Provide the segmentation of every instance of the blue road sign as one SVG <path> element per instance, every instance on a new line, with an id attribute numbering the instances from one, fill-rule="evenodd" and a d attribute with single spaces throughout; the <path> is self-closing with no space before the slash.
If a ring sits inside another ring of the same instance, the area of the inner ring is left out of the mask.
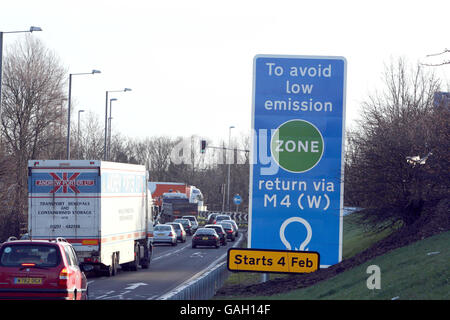
<path id="1" fill-rule="evenodd" d="M 240 205 L 242 201 L 242 199 L 240 195 L 236 194 L 233 198 L 233 201 L 235 205 Z"/>
<path id="2" fill-rule="evenodd" d="M 320 254 L 321 268 L 340 262 L 342 258 L 343 161 L 346 71 L 346 59 L 341 57 L 257 55 L 254 59 L 253 105 L 252 126 L 253 131 L 252 150 L 252 161 L 250 179 L 250 202 L 249 247 L 261 249 L 316 251 Z"/>

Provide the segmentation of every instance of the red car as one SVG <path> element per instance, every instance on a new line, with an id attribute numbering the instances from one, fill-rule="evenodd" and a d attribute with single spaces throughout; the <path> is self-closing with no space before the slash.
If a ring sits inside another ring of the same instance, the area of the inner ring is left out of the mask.
<path id="1" fill-rule="evenodd" d="M 90 271 L 91 266 L 80 266 L 75 252 L 71 244 L 60 238 L 51 241 L 45 240 L 13 240 L 10 238 L 7 242 L 3 243 L 0 248 L 0 299 L 49 299 L 82 300 L 88 298 L 88 288 L 87 281 L 84 271 Z"/>

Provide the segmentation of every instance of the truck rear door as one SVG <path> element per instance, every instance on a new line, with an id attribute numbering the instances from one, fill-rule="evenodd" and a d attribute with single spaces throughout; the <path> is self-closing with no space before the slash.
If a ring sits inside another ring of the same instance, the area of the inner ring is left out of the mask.
<path id="1" fill-rule="evenodd" d="M 29 196 L 29 233 L 33 239 L 54 239 L 58 237 L 63 237 L 73 244 L 77 252 L 98 250 L 99 240 L 99 214 L 100 182 L 99 169 L 95 167 L 30 167 L 28 180 Z"/>

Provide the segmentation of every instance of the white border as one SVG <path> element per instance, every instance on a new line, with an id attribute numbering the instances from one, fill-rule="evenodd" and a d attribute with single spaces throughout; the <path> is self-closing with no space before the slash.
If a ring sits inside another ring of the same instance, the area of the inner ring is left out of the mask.
<path id="1" fill-rule="evenodd" d="M 340 188 L 341 186 L 340 205 L 340 219 L 339 242 L 339 262 L 343 261 L 342 260 L 343 244 L 343 219 L 344 197 L 344 186 L 345 154 L 345 143 L 346 137 L 345 133 L 346 115 L 346 103 L 347 81 L 347 61 L 343 56 L 342 58 L 344 65 L 343 86 L 343 90 L 342 113 L 342 134 L 341 157 L 341 183 Z"/>

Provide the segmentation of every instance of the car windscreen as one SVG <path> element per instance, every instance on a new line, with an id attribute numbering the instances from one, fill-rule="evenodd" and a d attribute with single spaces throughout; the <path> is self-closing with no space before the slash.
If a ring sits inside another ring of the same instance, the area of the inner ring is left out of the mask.
<path id="1" fill-rule="evenodd" d="M 165 226 L 161 225 L 157 225 L 154 229 L 154 231 L 172 231 L 171 227 L 167 225 Z"/>
<path id="2" fill-rule="evenodd" d="M 174 224 L 176 223 L 172 224 L 169 224 L 176 230 L 180 230 L 181 229 L 179 225 L 180 224 Z"/>
<path id="3" fill-rule="evenodd" d="M 207 228 L 203 228 L 199 230 L 196 233 L 196 235 L 211 235 L 216 234 L 215 230 L 213 229 Z"/>
<path id="4" fill-rule="evenodd" d="M 220 227 L 209 226 L 205 228 L 208 228 L 213 229 L 218 233 L 223 232 L 223 231 Z"/>
<path id="5" fill-rule="evenodd" d="M 60 261 L 60 254 L 57 246 L 53 245 L 37 244 L 13 244 L 9 245 L 5 245 L 0 252 L 0 266 L 7 267 L 20 267 L 24 263 L 33 264 L 39 267 L 54 267 L 58 265 Z"/>
<path id="6" fill-rule="evenodd" d="M 230 223 L 235 229 L 237 226 L 237 225 L 234 221 L 230 220 L 224 220 L 220 221 L 223 222 Z"/>

